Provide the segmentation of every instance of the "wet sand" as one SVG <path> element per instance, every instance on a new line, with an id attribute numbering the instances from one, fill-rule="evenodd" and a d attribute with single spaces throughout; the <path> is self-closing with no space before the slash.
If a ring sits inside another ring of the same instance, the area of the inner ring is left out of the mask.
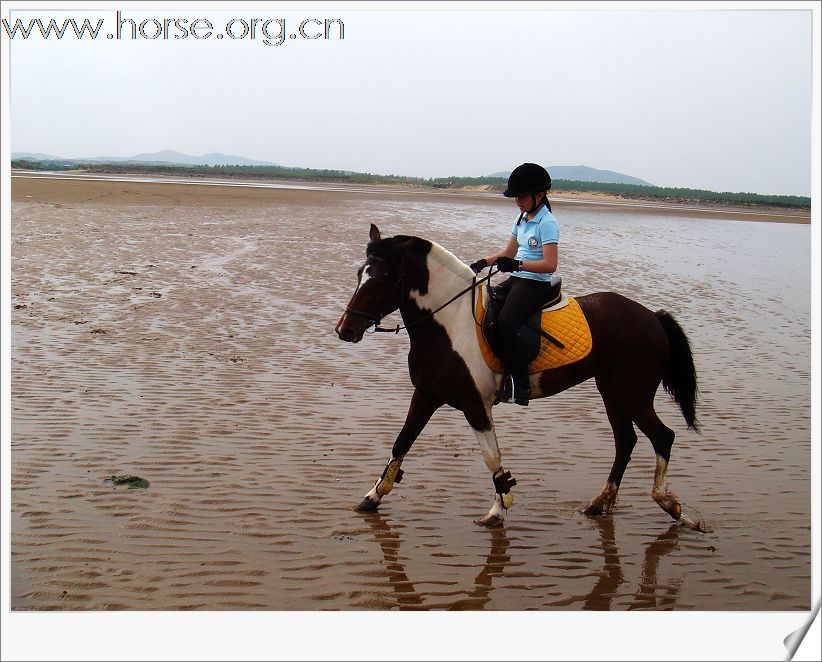
<path id="1" fill-rule="evenodd" d="M 670 487 L 714 528 L 705 535 L 674 525 L 650 498 L 654 459 L 650 443 L 641 436 L 612 517 L 587 519 L 578 510 L 601 489 L 611 465 L 613 442 L 596 386 L 590 382 L 523 410 L 502 404 L 494 410 L 505 465 L 517 479 L 516 501 L 503 529 L 485 530 L 472 523 L 490 507 L 493 490 L 473 435 L 458 412 L 441 409 L 417 441 L 404 465 L 406 476 L 375 515 L 352 512 L 382 470 L 405 415 L 411 391 L 406 368 L 407 336 L 370 336 L 357 346 L 339 342 L 332 330 L 354 288 L 371 221 L 389 234 L 416 234 L 439 242 L 468 262 L 502 242 L 513 211 L 510 201 L 411 194 L 14 178 L 12 185 L 12 436 L 11 607 L 16 610 L 360 610 L 364 609 L 613 610 L 807 610 L 810 606 L 810 227 L 803 225 L 755 223 L 696 213 L 563 205 L 561 263 L 566 292 L 575 296 L 607 288 L 674 314 L 691 337 L 701 384 L 701 436 L 687 430 L 677 409 L 660 390 L 656 409 L 677 434 L 669 474 Z M 115 488 L 102 482 L 111 474 L 133 474 L 151 481 L 148 490 Z"/>

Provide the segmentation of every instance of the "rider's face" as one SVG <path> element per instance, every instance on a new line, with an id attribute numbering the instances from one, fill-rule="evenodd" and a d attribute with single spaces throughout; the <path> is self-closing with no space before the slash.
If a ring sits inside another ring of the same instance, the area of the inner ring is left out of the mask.
<path id="1" fill-rule="evenodd" d="M 516 203 L 521 212 L 527 212 L 535 206 L 537 202 L 536 195 L 531 193 L 515 197 Z"/>

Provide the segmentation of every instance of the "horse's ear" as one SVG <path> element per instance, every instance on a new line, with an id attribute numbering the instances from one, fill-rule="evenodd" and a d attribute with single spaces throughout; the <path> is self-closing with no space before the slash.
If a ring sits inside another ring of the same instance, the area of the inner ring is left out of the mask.
<path id="1" fill-rule="evenodd" d="M 381 240 L 380 232 L 376 225 L 372 223 L 370 227 L 370 242 L 377 242 Z"/>

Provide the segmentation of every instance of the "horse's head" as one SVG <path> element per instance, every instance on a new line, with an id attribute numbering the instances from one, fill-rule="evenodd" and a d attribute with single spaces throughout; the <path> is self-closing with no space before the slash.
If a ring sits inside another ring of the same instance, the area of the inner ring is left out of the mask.
<path id="1" fill-rule="evenodd" d="M 366 260 L 357 273 L 358 285 L 335 329 L 340 339 L 347 342 L 359 342 L 368 328 L 378 325 L 382 318 L 395 311 L 401 306 L 403 297 L 403 277 L 404 259 L 415 240 L 413 237 L 400 236 L 382 239 L 378 228 L 372 224 L 370 230 L 370 241 L 366 248 Z"/>

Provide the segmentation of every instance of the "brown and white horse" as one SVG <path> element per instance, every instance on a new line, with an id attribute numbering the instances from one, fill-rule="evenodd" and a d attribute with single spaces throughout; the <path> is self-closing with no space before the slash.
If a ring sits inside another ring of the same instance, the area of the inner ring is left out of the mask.
<path id="1" fill-rule="evenodd" d="M 477 523 L 488 526 L 501 525 L 513 499 L 510 489 L 516 482 L 503 468 L 491 411 L 500 379 L 484 362 L 476 332 L 472 296 L 464 295 L 441 307 L 461 291 L 469 292 L 476 280 L 472 271 L 449 251 L 430 241 L 410 236 L 381 237 L 379 229 L 372 224 L 365 263 L 358 269 L 359 284 L 335 329 L 341 340 L 358 343 L 367 329 L 398 308 L 411 341 L 408 362 L 414 391 L 405 423 L 393 446 L 391 458 L 379 479 L 357 508 L 362 511 L 376 510 L 382 499 L 402 477 L 401 462 L 435 411 L 446 404 L 461 411 L 475 434 L 495 487 L 494 505 Z M 531 375 L 532 399 L 553 395 L 594 377 L 615 437 L 616 457 L 604 488 L 582 511 L 590 516 L 610 513 L 637 438 L 633 423 L 649 438 L 657 455 L 652 497 L 667 514 L 694 529 L 701 526 L 683 514 L 678 498 L 667 489 L 666 474 L 675 435 L 655 414 L 654 397 L 661 382 L 678 404 L 689 428 L 698 429 L 695 413 L 697 390 L 695 369 L 689 343 L 679 324 L 665 311 L 654 312 L 616 293 L 602 292 L 576 298 L 591 330 L 592 350 L 585 358 L 564 366 Z"/>

